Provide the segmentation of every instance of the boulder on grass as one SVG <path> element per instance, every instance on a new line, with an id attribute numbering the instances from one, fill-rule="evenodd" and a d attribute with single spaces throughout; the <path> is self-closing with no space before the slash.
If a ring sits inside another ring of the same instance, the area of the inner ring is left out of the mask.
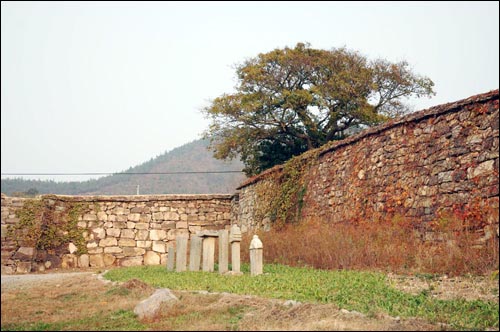
<path id="1" fill-rule="evenodd" d="M 134 312 L 138 317 L 139 319 L 150 318 L 154 317 L 157 313 L 162 303 L 169 303 L 169 305 L 172 305 L 179 300 L 169 289 L 157 289 L 150 297 L 142 301 L 134 307 Z"/>

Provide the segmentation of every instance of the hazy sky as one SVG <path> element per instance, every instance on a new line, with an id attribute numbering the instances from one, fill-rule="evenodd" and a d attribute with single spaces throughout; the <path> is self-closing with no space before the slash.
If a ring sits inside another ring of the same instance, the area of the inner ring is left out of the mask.
<path id="1" fill-rule="evenodd" d="M 297 42 L 309 42 L 313 48 L 328 49 L 344 46 L 359 51 L 369 59 L 385 58 L 391 61 L 407 60 L 416 73 L 430 77 L 435 83 L 436 97 L 411 100 L 416 110 L 461 99 L 499 88 L 499 2 L 487 2 L 242 2 L 23 2 L 1 1 L 1 173 L 119 172 L 200 137 L 209 124 L 200 111 L 213 98 L 233 91 L 236 81 L 234 65 L 256 55 L 287 46 L 294 47 Z M 49 177 L 59 181 L 80 180 L 89 177 Z"/>

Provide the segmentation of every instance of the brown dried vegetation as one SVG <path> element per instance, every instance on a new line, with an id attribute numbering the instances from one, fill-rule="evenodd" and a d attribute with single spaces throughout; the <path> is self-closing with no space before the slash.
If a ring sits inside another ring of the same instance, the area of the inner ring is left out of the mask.
<path id="1" fill-rule="evenodd" d="M 499 270 L 499 250 L 498 235 L 493 224 L 486 228 L 489 233 L 485 236 L 483 229 L 478 228 L 479 223 L 483 228 L 484 220 L 471 218 L 478 217 L 478 207 L 473 205 L 468 211 L 461 210 L 454 214 L 443 215 L 425 229 L 417 231 L 412 223 L 396 216 L 387 220 L 363 221 L 340 223 L 326 223 L 316 219 L 311 219 L 298 224 L 285 224 L 279 229 L 273 229 L 269 232 L 257 231 L 264 245 L 264 261 L 268 263 L 278 263 L 293 266 L 309 266 L 322 269 L 374 270 L 398 273 L 423 273 L 446 274 L 450 276 L 469 274 L 485 275 Z M 247 248 L 253 233 L 248 233 L 243 237 L 242 248 Z M 248 253 L 243 249 L 242 260 L 249 262 Z"/>

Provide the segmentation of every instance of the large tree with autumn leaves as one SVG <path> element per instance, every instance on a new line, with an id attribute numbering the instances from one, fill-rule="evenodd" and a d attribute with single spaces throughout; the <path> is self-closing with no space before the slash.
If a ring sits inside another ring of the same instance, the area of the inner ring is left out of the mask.
<path id="1" fill-rule="evenodd" d="M 311 149 L 316 148 L 330 141 L 342 139 L 357 129 L 381 123 L 409 111 L 402 99 L 412 96 L 420 97 L 433 95 L 433 82 L 428 78 L 413 73 L 406 61 L 392 63 L 384 59 L 369 60 L 358 52 L 342 48 L 329 50 L 313 49 L 309 44 L 299 43 L 293 48 L 277 49 L 250 59 L 236 67 L 238 82 L 235 93 L 225 94 L 214 99 L 203 111 L 211 121 L 210 127 L 204 134 L 211 139 L 211 147 L 217 159 L 229 159 L 239 156 L 245 165 L 246 175 L 253 175 Z"/>

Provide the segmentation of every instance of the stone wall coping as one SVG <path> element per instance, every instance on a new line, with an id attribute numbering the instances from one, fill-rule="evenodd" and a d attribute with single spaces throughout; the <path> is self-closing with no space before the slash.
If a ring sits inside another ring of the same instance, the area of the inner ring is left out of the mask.
<path id="1" fill-rule="evenodd" d="M 234 195 L 232 194 L 196 194 L 174 195 L 103 195 L 89 196 L 61 195 L 47 194 L 45 195 L 41 195 L 36 198 L 41 199 L 50 199 L 63 201 L 82 202 L 133 202 L 166 201 L 189 200 L 212 200 L 216 199 L 221 200 L 231 200 Z"/>
<path id="2" fill-rule="evenodd" d="M 205 230 L 197 233 L 197 236 L 202 237 L 219 237 L 219 231 L 213 230 Z"/>
<path id="3" fill-rule="evenodd" d="M 314 150 L 309 150 L 318 152 L 318 157 L 344 146 L 353 144 L 369 136 L 376 135 L 382 132 L 408 123 L 420 121 L 431 117 L 435 117 L 446 113 L 457 112 L 463 107 L 468 105 L 492 100 L 499 99 L 499 88 L 485 93 L 472 96 L 464 99 L 449 103 L 442 104 L 409 114 L 405 116 L 396 118 L 382 124 L 366 129 L 355 135 L 349 137 L 343 140 L 330 142 Z M 262 180 L 271 174 L 282 170 L 285 165 L 281 164 L 273 167 L 262 172 L 247 180 L 235 189 L 239 190 Z M 302 158 L 310 156 L 307 152 L 297 157 Z"/>

